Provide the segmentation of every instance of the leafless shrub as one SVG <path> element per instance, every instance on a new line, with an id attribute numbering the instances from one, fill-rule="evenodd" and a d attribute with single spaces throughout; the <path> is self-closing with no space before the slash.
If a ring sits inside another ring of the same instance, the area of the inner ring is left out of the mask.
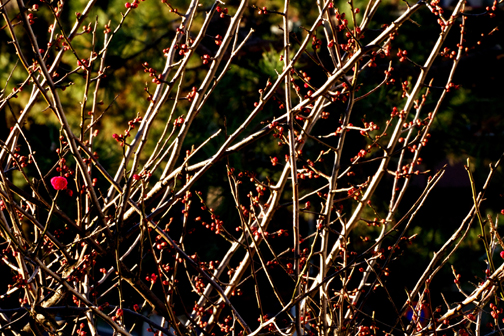
<path id="1" fill-rule="evenodd" d="M 350 0 L 346 9 L 336 9 L 333 2 L 317 2 L 319 14 L 297 45 L 289 31 L 289 1 L 282 10 L 254 9 L 262 15 L 279 15 L 283 21 L 282 67 L 275 77 L 259 85 L 256 106 L 240 113 L 247 118 L 232 130 L 225 126 L 202 143 L 187 143 L 186 136 L 203 121 L 196 118 L 211 97 L 223 89 L 220 82 L 255 31 L 240 34 L 243 15 L 251 7 L 246 0 L 229 10 L 217 2 L 199 13 L 197 0 L 178 10 L 167 4 L 180 20 L 170 47 L 164 49 L 165 67 L 158 73 L 143 65 L 156 86 L 138 117 L 129 122 L 124 134 L 112 135 L 124 153 L 116 171 L 102 165 L 94 150 L 102 145 L 95 139 L 97 126 L 107 109 L 100 112 L 98 94 L 106 74 L 109 45 L 130 15 L 150 3 L 128 2 L 120 22 L 105 26 L 103 45 L 97 45 L 98 23 L 84 25 L 97 0 L 89 0 L 72 27 L 63 26 L 58 17 L 66 5 L 61 1 L 27 7 L 23 0 L 0 1 L 0 8 L 10 40 L 1 42 L 13 45 L 27 78 L 11 92 L 2 91 L 0 109 L 7 108 L 23 89 L 32 91 L 10 132 L 0 144 L 2 269 L 14 275 L 0 302 L 1 334 L 99 334 L 98 321 L 104 322 L 117 334 L 129 335 L 141 321 L 147 321 L 153 333 L 172 335 L 193 334 L 274 334 L 365 335 L 378 333 L 435 334 L 452 330 L 461 334 L 480 334 L 483 316 L 491 313 L 494 329 L 500 332 L 497 302 L 504 293 L 501 286 L 504 265 L 493 265 L 492 254 L 501 241 L 492 218 L 484 219 L 478 208 L 499 161 L 494 165 L 480 194 L 473 183 L 474 206 L 449 240 L 438 250 L 404 302 L 394 301 L 387 286 L 388 266 L 398 249 L 415 239 L 406 235 L 417 212 L 445 172 L 420 171 L 420 153 L 427 144 L 431 127 L 448 93 L 457 87 L 452 81 L 456 68 L 469 47 L 464 38 L 467 18 L 462 0 L 447 14 L 436 0 L 408 5 L 396 18 L 377 32 L 368 29 L 382 2 L 370 0 L 361 14 Z M 476 216 L 480 224 L 488 259 L 487 278 L 466 295 L 461 303 L 433 309 L 428 285 L 463 241 Z M 218 212 L 207 205 L 208 197 L 195 189 L 216 163 L 257 144 L 263 136 L 286 148 L 285 157 L 270 157 L 277 174 L 237 171 L 227 162 L 228 195 L 234 199 L 237 222 L 224 224 Z M 35 141 L 23 127 L 28 116 L 39 113 L 33 106 L 44 100 L 62 127 L 53 169 L 42 170 L 29 144 Z M 415 12 L 426 6 L 437 17 L 439 34 L 421 64 L 415 64 L 405 50 L 393 50 L 393 40 Z M 395 84 L 402 86 L 402 104 L 384 118 L 354 107 L 357 102 L 371 98 L 383 87 Z M 79 127 L 73 129 L 66 118 L 74 113 L 63 107 L 62 98 L 75 87 L 64 91 L 64 80 L 82 73 L 85 77 Z M 195 229 L 211 233 L 207 238 L 228 251 L 216 260 L 204 260 L 205 251 L 186 248 Z M 367 314 L 365 306 L 376 291 L 383 291 L 390 301 L 392 325 Z M 398 209 L 414 176 L 429 175 L 425 190 L 406 213 L 398 217 Z M 41 47 L 32 26 L 36 12 L 52 11 L 54 23 L 48 35 L 49 48 Z M 183 92 L 189 61 L 196 57 L 206 66 L 203 80 L 188 93 Z M 440 55 L 451 59 L 451 69 L 441 88 L 432 86 L 430 70 Z M 360 76 L 379 64 L 384 67 L 383 79 L 367 92 L 360 92 Z M 316 86 L 298 64 L 307 54 L 327 79 Z M 349 134 L 360 134 L 368 145 L 352 155 L 350 162 L 342 162 L 344 148 L 349 148 Z M 414 69 L 416 78 L 396 84 L 391 58 Z M 351 237 L 357 226 L 374 228 L 364 240 L 373 240 L 357 254 Z M 78 67 L 58 77 L 54 75 L 64 54 L 73 54 Z M 391 196 L 383 210 L 371 200 L 378 187 L 391 189 Z M 213 39 L 218 48 L 214 56 L 196 54 L 203 39 Z M 92 47 L 78 49 L 72 44 L 83 24 Z M 460 34 L 459 43 L 451 54 L 445 47 L 448 34 Z M 167 126 L 159 139 L 151 136 L 155 121 L 162 121 Z M 200 162 L 193 159 L 213 143 L 217 149 Z M 277 114 L 264 120 L 259 116 L 264 107 L 273 105 Z M 316 126 L 330 121 L 336 126 L 330 134 L 321 133 Z M 221 25 L 227 33 L 209 37 L 210 25 Z M 332 64 L 324 64 L 316 51 L 326 47 Z M 314 219 L 312 231 L 302 229 L 305 214 Z M 290 236 L 287 250 L 276 242 L 283 236 Z M 244 305 L 240 296 L 244 287 L 252 294 Z M 433 109 L 425 112 L 425 101 L 431 98 L 436 102 Z M 24 188 L 13 183 L 13 173 L 22 177 Z M 153 312 L 163 318 L 160 324 L 147 319 Z M 302 152 L 306 144 L 319 149 L 315 154 Z M 385 250 L 382 241 L 391 236 L 395 242 Z M 496 3 L 481 15 L 495 16 Z M 362 174 L 361 166 L 372 166 L 373 174 Z M 60 203 L 71 200 L 72 215 Z M 377 35 L 364 44 L 363 34 Z M 148 143 L 158 143 L 152 151 L 145 150 Z M 168 117 L 159 113 L 163 107 L 171 111 Z M 283 218 L 287 208 L 291 218 Z M 413 317 L 404 318 L 409 309 Z"/>

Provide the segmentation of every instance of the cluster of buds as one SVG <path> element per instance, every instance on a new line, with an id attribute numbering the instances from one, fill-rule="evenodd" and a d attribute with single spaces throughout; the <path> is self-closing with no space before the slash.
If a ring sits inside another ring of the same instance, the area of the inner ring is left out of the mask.
<path id="1" fill-rule="evenodd" d="M 307 179 L 305 178 L 311 179 L 315 178 L 316 179 L 320 177 L 320 175 L 319 175 L 312 170 L 310 170 L 305 167 L 301 170 L 302 171 L 297 173 L 298 178 L 302 180 Z"/>
<path id="2" fill-rule="evenodd" d="M 379 227 L 383 224 L 385 223 L 385 219 L 381 219 L 381 220 L 375 217 L 373 220 L 367 221 L 367 226 L 370 226 Z M 366 239 L 367 242 L 368 239 Z M 367 238 L 369 237 L 365 237 Z"/>
<path id="3" fill-rule="evenodd" d="M 341 49 L 346 52 L 347 51 L 348 51 L 352 48 L 352 44 L 354 41 L 353 39 L 349 39 L 347 44 L 341 43 L 340 46 Z"/>
<path id="4" fill-rule="evenodd" d="M 398 34 L 397 31 L 394 31 L 389 34 L 389 38 L 392 42 L 394 40 L 396 35 Z M 382 27 L 385 26 L 385 27 L 388 25 L 382 25 Z"/>
<path id="5" fill-rule="evenodd" d="M 361 135 L 366 136 L 368 132 L 378 130 L 379 128 L 379 126 L 375 124 L 375 123 L 371 121 L 372 122 L 364 122 L 364 127 L 367 129 L 360 131 Z"/>
<path id="6" fill-rule="evenodd" d="M 410 168 L 410 164 L 405 164 L 407 165 L 403 165 L 401 168 L 402 173 L 399 173 L 399 171 L 396 171 L 396 179 L 403 177 L 408 175 L 410 170 L 413 168 L 413 163 Z"/>
<path id="7" fill-rule="evenodd" d="M 119 142 L 121 147 L 125 145 L 124 144 L 126 138 L 129 134 L 125 136 L 121 134 L 119 134 L 119 135 L 115 133 L 111 136 L 118 142 Z"/>
<path id="8" fill-rule="evenodd" d="M 487 11 L 490 18 L 494 18 L 496 14 L 495 13 L 497 2 L 497 0 L 494 0 L 494 1 L 491 7 L 489 6 L 486 7 L 486 11 Z"/>
<path id="9" fill-rule="evenodd" d="M 336 10 L 335 15 L 335 19 L 338 20 L 344 20 L 346 15 L 346 13 L 342 13 L 340 14 L 338 10 Z"/>
<path id="10" fill-rule="evenodd" d="M 276 121 L 271 122 L 268 126 L 269 129 L 277 128 L 275 127 L 278 126 L 278 122 Z"/>
<path id="11" fill-rule="evenodd" d="M 18 274 L 12 277 L 12 279 L 13 285 L 9 284 L 8 283 L 8 288 L 9 290 L 13 288 L 25 288 L 27 283 L 26 279 L 23 279 L 23 276 L 20 274 Z M 4 259 L 8 258 L 4 255 L 3 258 Z"/>
<path id="12" fill-rule="evenodd" d="M 177 35 L 179 33 L 183 35 L 185 35 L 185 30 L 184 32 L 185 27 L 182 23 L 180 26 L 176 28 Z M 189 43 L 192 44 L 193 42 L 192 38 L 189 38 Z"/>
<path id="13" fill-rule="evenodd" d="M 130 8 L 133 9 L 137 8 L 139 4 L 139 1 L 137 0 L 133 0 L 131 3 L 127 2 L 125 4 L 125 8 L 130 9 Z M 146 0 L 141 0 L 144 1 Z"/>
<path id="14" fill-rule="evenodd" d="M 88 60 L 86 59 L 80 59 L 82 60 L 77 60 L 77 66 L 81 68 L 83 70 L 85 70 L 87 68 L 88 64 Z"/>
<path id="15" fill-rule="evenodd" d="M 29 13 L 27 16 L 28 21 L 30 25 L 33 25 L 34 24 L 34 20 L 35 18 L 33 14 L 34 13 Z"/>
<path id="16" fill-rule="evenodd" d="M 264 196 L 264 190 L 265 192 L 267 188 L 264 186 L 260 185 L 256 185 L 256 190 L 258 194 L 258 195 L 263 196 Z M 251 195 L 250 193 L 249 195 Z"/>
<path id="17" fill-rule="evenodd" d="M 180 50 L 178 52 L 178 53 L 180 56 L 184 56 L 185 54 L 189 52 L 189 48 L 187 44 L 180 44 L 180 45 L 175 48 Z"/>
<path id="18" fill-rule="evenodd" d="M 276 260 L 270 260 L 272 261 L 267 261 L 266 264 L 267 267 L 271 269 L 272 269 L 276 266 L 278 265 L 278 261 Z"/>
<path id="19" fill-rule="evenodd" d="M 408 81 L 403 81 L 405 82 L 401 83 L 402 87 L 403 94 L 402 92 L 401 98 L 405 98 L 408 95 L 409 83 Z"/>
<path id="20" fill-rule="evenodd" d="M 201 220 L 201 217 L 196 217 L 195 220 L 197 222 L 201 222 L 202 226 L 212 231 L 216 234 L 220 234 L 221 231 L 223 227 L 223 221 L 218 218 L 220 217 L 214 214 L 213 213 L 213 209 L 209 209 L 212 214 L 211 217 L 212 221 L 211 223 L 207 223 Z M 202 209 L 206 209 L 205 205 L 204 207 L 203 205 Z"/>
<path id="21" fill-rule="evenodd" d="M 213 270 L 216 269 L 217 265 L 219 264 L 219 260 L 214 260 L 216 261 L 210 261 L 208 264 L 208 268 L 209 270 Z"/>
<path id="22" fill-rule="evenodd" d="M 80 306 L 80 299 L 75 295 L 73 295 L 72 298 L 74 304 L 78 306 Z"/>
<path id="23" fill-rule="evenodd" d="M 346 19 L 345 18 L 345 13 L 339 14 L 337 11 L 335 15 L 336 20 L 339 20 L 341 24 L 337 26 L 337 30 L 340 32 L 344 31 L 346 28 L 348 24 L 348 20 Z"/>
<path id="24" fill-rule="evenodd" d="M 186 205 L 182 211 L 183 215 L 186 217 L 188 217 L 189 212 L 192 201 L 189 199 L 192 197 L 192 193 L 193 192 L 187 191 L 182 200 L 181 203 Z M 188 150 L 187 152 L 189 152 Z M 187 155 L 189 155 L 188 153 Z"/>
<path id="25" fill-rule="evenodd" d="M 64 36 L 61 34 L 56 34 L 55 37 L 55 41 L 53 42 L 48 42 L 47 45 L 48 49 L 50 48 L 54 45 L 56 48 L 57 51 L 61 43 L 61 47 L 62 46 L 64 51 L 66 51 L 70 49 L 70 47 L 66 41 Z M 53 26 L 51 25 L 49 29 L 51 33 L 52 30 L 53 32 Z"/>
<path id="26" fill-rule="evenodd" d="M 1 250 L 1 254 L 3 254 L 2 259 L 7 260 L 8 258 L 7 254 L 9 253 L 15 258 L 17 257 L 18 253 L 16 250 L 11 247 L 7 247 L 7 248 Z M 17 281 L 14 277 L 13 280 L 13 282 L 15 282 Z M 18 276 L 20 276 L 19 274 Z M 21 278 L 22 280 L 22 277 Z"/>
<path id="27" fill-rule="evenodd" d="M 87 334 L 86 330 L 85 332 L 84 329 L 85 325 L 86 324 L 82 323 L 80 324 L 80 328 L 76 330 L 77 335 L 80 336 L 86 336 Z"/>
<path id="28" fill-rule="evenodd" d="M 367 326 L 359 326 L 358 329 L 358 336 L 367 336 L 371 334 L 371 328 Z"/>
<path id="29" fill-rule="evenodd" d="M 361 158 L 365 157 L 365 155 L 369 152 L 363 149 L 361 149 L 356 156 L 356 157 Z"/>
<path id="30" fill-rule="evenodd" d="M 284 128 L 281 126 L 279 126 L 277 122 L 274 122 L 269 125 L 271 125 L 270 128 L 273 128 L 274 126 L 275 134 L 274 132 L 273 137 L 281 139 L 283 135 Z"/>
<path id="31" fill-rule="evenodd" d="M 432 0 L 430 3 L 430 9 L 432 13 L 436 16 L 440 15 L 444 13 L 444 11 L 440 5 L 440 0 Z"/>
<path id="32" fill-rule="evenodd" d="M 59 17 L 63 7 L 63 2 L 60 2 L 59 1 L 58 6 L 53 8 L 54 14 L 57 17 Z"/>
<path id="33" fill-rule="evenodd" d="M 457 53 L 455 50 L 451 51 L 450 48 L 446 47 L 440 52 L 440 56 L 447 58 L 454 59 L 456 57 Z"/>
<path id="34" fill-rule="evenodd" d="M 145 73 L 149 73 L 149 77 L 152 77 L 152 83 L 159 84 L 160 84 L 162 79 L 163 79 L 163 75 L 161 74 L 156 75 L 156 70 L 150 67 L 149 68 L 149 63 L 145 62 L 143 63 L 144 71 Z"/>
<path id="35" fill-rule="evenodd" d="M 50 238 L 45 237 L 42 245 L 42 249 L 48 252 L 51 251 L 54 246 L 54 244 L 48 239 Z M 60 261 L 61 265 L 64 265 L 66 262 L 66 260 L 64 259 Z M 67 190 L 69 190 L 68 188 Z"/>
<path id="36" fill-rule="evenodd" d="M 349 198 L 353 198 L 355 200 L 359 200 L 359 196 L 361 196 L 361 190 L 362 186 L 358 187 L 352 187 L 348 189 L 347 194 Z"/>
<path id="37" fill-rule="evenodd" d="M 155 239 L 155 245 L 158 250 L 162 250 L 168 248 L 169 246 L 169 245 L 166 241 L 161 235 L 157 235 Z"/>
<path id="38" fill-rule="evenodd" d="M 386 85 L 388 85 L 392 84 L 392 86 L 395 82 L 395 79 L 394 78 L 390 78 L 386 83 Z"/>
<path id="39" fill-rule="evenodd" d="M 128 121 L 128 125 L 130 129 L 134 129 L 135 128 L 135 124 L 137 124 L 141 123 L 141 122 L 143 118 L 140 116 L 136 117 L 135 119 Z"/>
<path id="40" fill-rule="evenodd" d="M 301 78 L 304 82 L 304 88 L 308 88 L 309 86 L 309 82 L 311 81 L 311 77 L 307 75 L 307 73 L 303 71 L 302 73 L 301 71 Z M 320 40 L 318 40 L 317 45 L 318 46 L 317 49 L 321 46 L 320 45 L 318 42 L 320 42 Z"/>
<path id="41" fill-rule="evenodd" d="M 403 128 L 408 129 L 414 127 L 419 128 L 426 123 L 428 123 L 428 121 L 423 121 L 417 118 L 413 121 L 403 123 Z"/>
<path id="42" fill-rule="evenodd" d="M 211 261 L 208 263 L 201 261 L 198 264 L 202 271 L 210 270 L 215 270 L 215 267 L 217 263 L 218 265 L 218 260 L 216 261 Z"/>
<path id="43" fill-rule="evenodd" d="M 347 126 L 348 127 L 341 126 L 336 129 L 335 134 L 337 137 L 340 134 L 346 129 L 346 132 L 349 132 L 350 130 L 349 126 L 350 127 L 354 126 L 353 125 L 352 123 L 348 123 Z"/>
<path id="44" fill-rule="evenodd" d="M 390 55 L 391 50 L 391 46 L 392 45 L 388 44 L 382 48 L 383 55 L 386 57 L 389 57 Z"/>
<path id="45" fill-rule="evenodd" d="M 64 173 L 63 177 L 68 178 L 74 174 L 74 171 L 69 168 L 66 164 L 66 160 L 65 158 L 61 158 L 58 163 L 58 167 L 56 167 L 56 171 L 58 172 L 62 172 Z"/>
<path id="46" fill-rule="evenodd" d="M 218 323 L 216 324 L 220 327 L 220 331 L 227 334 L 228 333 L 232 331 L 233 331 L 234 328 L 229 324 L 231 324 L 233 320 L 229 314 L 223 321 L 225 322 L 223 323 Z"/>
<path id="47" fill-rule="evenodd" d="M 124 145 L 126 138 L 130 136 L 130 131 L 135 128 L 135 124 L 137 124 L 141 122 L 142 121 L 142 117 L 139 116 L 134 119 L 129 121 L 128 124 L 128 129 L 127 129 L 124 131 L 124 135 L 120 134 L 119 135 L 115 133 L 111 136 L 120 144 L 121 147 L 124 146 Z"/>
<path id="48" fill-rule="evenodd" d="M 247 218 L 249 216 L 249 212 L 247 208 L 243 205 L 240 205 L 240 209 L 242 212 L 243 216 Z M 238 232 L 241 228 L 240 227 L 236 227 L 236 229 Z"/>
<path id="49" fill-rule="evenodd" d="M 288 231 L 284 229 L 281 229 L 269 235 L 270 237 L 274 238 L 275 236 L 278 237 L 288 237 L 289 235 Z"/>
<path id="50" fill-rule="evenodd" d="M 446 21 L 441 18 L 439 18 L 438 17 L 437 22 L 440 27 L 442 31 L 445 31 L 452 22 L 450 20 Z"/>
<path id="51" fill-rule="evenodd" d="M 194 286 L 197 292 L 200 294 L 202 293 L 205 287 L 205 285 L 202 279 L 196 276 Z M 210 309 L 210 311 L 204 311 L 203 307 L 199 307 L 199 308 L 197 311 L 197 315 L 200 316 L 205 313 L 207 313 L 212 314 L 210 313 L 214 311 Z"/>
<path id="52" fill-rule="evenodd" d="M 86 164 L 90 164 L 93 162 L 93 158 L 95 160 L 98 160 L 99 156 L 97 152 L 93 152 L 92 158 L 83 158 L 83 162 Z M 93 136 L 97 136 L 98 132 L 99 134 L 98 130 L 94 130 L 96 131 L 93 134 Z"/>
<path id="53" fill-rule="evenodd" d="M 82 29 L 84 34 L 85 33 L 87 34 L 91 33 L 92 29 L 91 23 L 89 23 L 88 26 L 84 25 L 83 25 Z M 81 15 L 81 13 L 76 13 L 76 17 L 79 18 Z"/>
<path id="54" fill-rule="evenodd" d="M 155 283 L 157 279 L 157 275 L 154 273 L 153 273 L 149 276 L 148 274 L 145 278 L 146 281 L 151 282 L 151 284 L 154 284 Z"/>
<path id="55" fill-rule="evenodd" d="M 313 49 L 319 49 L 322 44 L 322 41 L 315 36 L 312 36 L 312 45 Z"/>
<path id="56" fill-rule="evenodd" d="M 503 314 L 504 310 L 503 308 L 501 308 L 499 309 L 495 304 L 491 303 L 490 302 L 490 307 L 492 310 L 490 314 L 494 319 L 498 319 L 499 317 L 499 315 Z"/>
<path id="57" fill-rule="evenodd" d="M 174 14 L 182 15 L 178 13 L 178 9 L 173 7 L 172 6 L 170 3 L 167 3 L 167 0 L 161 0 L 161 3 L 166 3 L 169 8 L 169 12 L 172 13 L 176 13 Z"/>
<path id="58" fill-rule="evenodd" d="M 399 116 L 399 118 L 403 119 L 406 115 L 406 111 L 404 110 L 399 111 L 397 108 L 398 107 L 393 107 L 392 111 L 390 116 L 393 118 L 394 117 Z"/>
<path id="59" fill-rule="evenodd" d="M 196 87 L 192 87 L 191 91 L 187 94 L 186 99 L 191 103 L 195 96 L 196 95 L 197 89 Z"/>
<path id="60" fill-rule="evenodd" d="M 224 18 L 228 13 L 228 9 L 227 8 L 223 8 L 219 6 L 218 7 L 217 5 L 216 10 L 219 14 L 220 12 L 219 16 L 220 18 Z"/>
<path id="61" fill-rule="evenodd" d="M 175 127 L 179 127 L 183 125 L 184 121 L 184 117 L 182 116 L 178 117 L 176 120 L 175 118 L 174 125 Z"/>
<path id="62" fill-rule="evenodd" d="M 124 314 L 123 309 L 119 308 L 116 310 L 115 317 L 114 315 L 111 319 L 114 321 L 120 320 L 123 315 Z"/>
<path id="63" fill-rule="evenodd" d="M 450 90 L 451 88 L 458 89 L 460 88 L 460 85 L 455 85 L 454 83 L 450 82 L 450 83 L 446 85 L 445 90 L 446 88 L 446 92 L 450 92 Z"/>
<path id="64" fill-rule="evenodd" d="M 268 14 L 268 12 L 267 7 L 262 7 L 262 8 L 258 10 L 258 15 Z"/>
<path id="65" fill-rule="evenodd" d="M 19 221 L 22 221 L 24 219 L 24 215 L 23 212 L 20 211 L 16 209 L 15 212 L 16 210 L 16 214 L 18 217 Z"/>
<path id="66" fill-rule="evenodd" d="M 211 59 L 210 55 L 206 54 L 202 56 L 201 55 L 202 62 L 204 65 L 208 64 Z"/>
<path id="67" fill-rule="evenodd" d="M 235 289 L 231 292 L 231 296 L 241 296 L 242 294 L 242 293 L 241 289 L 237 288 L 239 289 Z"/>
<path id="68" fill-rule="evenodd" d="M 276 327 L 272 324 L 268 324 L 265 328 L 269 333 L 272 333 L 276 331 Z M 264 321 L 268 321 L 269 319 L 269 318 L 268 314 L 266 314 L 262 316 L 262 320 Z M 256 320 L 259 322 L 261 322 L 261 317 L 260 317 Z M 302 316 L 301 318 L 303 318 Z"/>
<path id="69" fill-rule="evenodd" d="M 171 267 L 168 263 L 166 264 L 161 265 L 161 266 L 165 273 L 166 272 L 170 272 L 171 268 Z"/>
<path id="70" fill-rule="evenodd" d="M 401 50 L 400 47 L 397 53 L 397 57 L 399 57 L 399 61 L 402 62 L 404 62 L 406 60 L 407 52 L 406 50 Z"/>
<path id="71" fill-rule="evenodd" d="M 13 167 L 14 166 L 17 166 L 19 162 L 19 164 L 20 168 L 24 168 L 28 166 L 28 164 L 31 164 L 32 162 L 31 154 L 27 156 L 20 155 L 19 153 L 14 153 L 13 156 L 16 160 L 12 162 Z M 20 148 L 16 148 L 16 151 L 20 150 L 18 149 Z"/>
<path id="72" fill-rule="evenodd" d="M 76 270 L 77 271 L 82 275 L 82 277 L 85 275 L 92 266 L 96 265 L 96 261 L 95 259 L 97 255 L 98 254 L 94 251 L 90 254 L 88 254 L 83 257 L 83 261 Z"/>
<path id="73" fill-rule="evenodd" d="M 221 35 L 217 35 L 214 37 L 214 41 L 217 46 L 220 46 L 222 43 L 223 37 Z"/>

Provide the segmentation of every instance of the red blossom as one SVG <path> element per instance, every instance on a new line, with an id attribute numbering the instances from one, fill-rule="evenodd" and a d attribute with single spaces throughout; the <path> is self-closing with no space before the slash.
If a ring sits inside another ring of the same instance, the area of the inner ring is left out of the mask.
<path id="1" fill-rule="evenodd" d="M 55 190 L 65 190 L 67 187 L 68 183 L 66 178 L 61 176 L 56 176 L 51 179 L 51 184 Z"/>

